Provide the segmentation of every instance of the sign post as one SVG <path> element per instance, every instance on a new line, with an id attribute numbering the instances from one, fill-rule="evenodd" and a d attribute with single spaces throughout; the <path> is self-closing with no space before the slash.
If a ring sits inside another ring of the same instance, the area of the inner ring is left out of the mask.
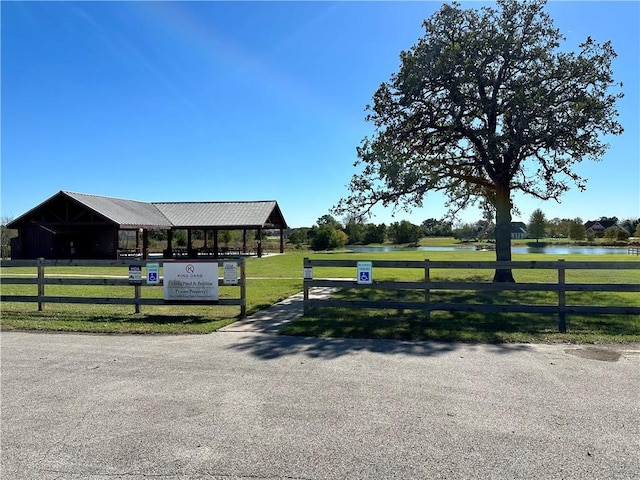
<path id="1" fill-rule="evenodd" d="M 142 266 L 138 265 L 129 265 L 129 274 L 128 278 L 129 280 L 129 284 L 134 286 L 134 297 L 136 300 L 135 307 L 135 313 L 138 314 L 140 313 L 140 305 L 137 301 L 141 296 L 142 272 Z"/>

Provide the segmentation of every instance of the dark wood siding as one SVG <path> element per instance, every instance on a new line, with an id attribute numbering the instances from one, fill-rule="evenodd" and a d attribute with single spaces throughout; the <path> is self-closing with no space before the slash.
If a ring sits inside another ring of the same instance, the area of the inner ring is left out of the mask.
<path id="1" fill-rule="evenodd" d="M 40 225 L 29 225 L 20 230 L 20 237 L 23 238 L 23 258 L 27 259 L 46 258 L 52 258 L 52 254 L 54 253 L 54 235 L 52 230 L 45 228 Z"/>

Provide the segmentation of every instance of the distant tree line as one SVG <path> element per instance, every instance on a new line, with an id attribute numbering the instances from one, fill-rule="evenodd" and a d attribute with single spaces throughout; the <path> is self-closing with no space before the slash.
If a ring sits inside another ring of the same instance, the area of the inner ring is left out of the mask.
<path id="1" fill-rule="evenodd" d="M 367 223 L 351 217 L 341 222 L 328 213 L 319 218 L 314 226 L 287 230 L 288 243 L 298 247 L 307 246 L 317 251 L 340 248 L 346 245 L 367 245 L 388 243 L 397 244 L 416 244 L 422 237 L 452 237 L 460 241 L 495 241 L 495 222 L 485 219 L 472 223 L 461 223 L 456 225 L 446 220 L 430 218 L 417 225 L 405 220 L 397 221 L 388 225 L 384 224 Z M 538 209 L 532 213 L 527 224 L 528 237 L 537 239 L 546 238 L 564 238 L 576 241 L 594 240 L 593 235 L 588 235 L 584 228 L 585 222 L 580 218 L 559 218 L 547 219 L 542 211 Z M 614 221 L 616 226 L 605 229 L 602 236 L 609 241 L 625 241 L 631 236 L 640 238 L 640 218 L 619 220 L 615 217 L 602 217 L 596 220 Z M 0 246 L 2 258 L 10 257 L 10 238 L 17 236 L 17 231 L 5 228 L 12 218 L 4 217 L 0 224 Z M 218 233 L 218 242 L 225 247 L 242 244 L 242 232 L 233 230 L 221 230 Z M 150 246 L 156 249 L 164 248 L 167 241 L 167 230 L 150 230 L 149 235 Z M 183 247 L 187 245 L 187 230 L 176 230 L 173 234 L 173 245 Z M 199 245 L 204 243 L 205 231 L 193 230 L 192 241 Z M 125 244 L 135 242 L 135 238 L 121 236 L 120 241 Z M 207 240 L 209 245 L 213 246 L 213 231 L 207 231 Z M 257 230 L 247 237 L 257 240 Z M 263 241 L 269 236 L 265 229 L 262 233 Z"/>
<path id="2" fill-rule="evenodd" d="M 388 243 L 397 244 L 417 244 L 422 237 L 452 237 L 462 242 L 473 241 L 495 241 L 495 223 L 491 220 L 483 219 L 473 223 L 460 223 L 456 225 L 446 220 L 430 218 L 417 225 L 405 220 L 397 221 L 387 225 L 383 223 L 378 224 L 365 222 L 351 216 L 341 222 L 329 213 L 320 217 L 312 227 L 306 227 L 289 230 L 287 236 L 289 244 L 299 247 L 306 245 L 316 251 L 336 249 L 349 245 L 367 245 Z M 533 212 L 527 224 L 527 237 L 538 240 L 544 238 L 564 238 L 577 241 L 594 239 L 585 232 L 585 222 L 580 218 L 558 218 L 548 219 L 540 209 Z M 617 227 L 606 228 L 604 238 L 611 240 L 625 240 L 630 236 L 640 237 L 640 218 L 618 221 L 617 217 L 603 217 L 598 220 L 615 220 Z"/>
<path id="3" fill-rule="evenodd" d="M 377 224 L 364 222 L 352 217 L 341 222 L 331 215 L 327 214 L 319 218 L 311 228 L 300 228 L 291 230 L 288 234 L 288 242 L 297 246 L 308 245 L 314 250 L 326 250 L 338 248 L 348 245 L 361 245 L 382 244 L 388 242 L 395 244 L 416 244 L 423 236 L 437 236 L 448 237 L 452 236 L 452 226 L 450 222 L 434 219 L 425 220 L 421 225 L 416 225 L 406 220 L 397 221 L 387 225 L 383 223 Z"/>
<path id="4" fill-rule="evenodd" d="M 594 240 L 594 234 L 590 233 L 585 230 L 585 222 L 579 217 L 572 219 L 565 218 L 561 219 L 556 217 L 550 220 L 546 219 L 545 215 L 541 210 L 537 209 L 532 214 L 530 218 L 528 228 L 529 236 L 537 239 L 545 237 L 554 238 L 567 238 L 573 240 Z M 603 237 L 611 241 L 625 241 L 631 236 L 640 237 L 640 218 L 619 220 L 617 217 L 600 217 L 596 221 L 605 222 L 613 225 L 606 228 L 603 233 Z"/>

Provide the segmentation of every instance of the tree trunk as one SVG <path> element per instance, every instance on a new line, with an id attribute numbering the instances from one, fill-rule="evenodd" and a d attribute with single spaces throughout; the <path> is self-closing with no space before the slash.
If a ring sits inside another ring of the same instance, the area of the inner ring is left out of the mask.
<path id="1" fill-rule="evenodd" d="M 496 191 L 496 199 L 495 203 L 496 213 L 496 227 L 495 231 L 496 243 L 496 260 L 508 262 L 511 261 L 511 208 L 510 189 L 508 185 L 504 186 L 498 185 Z M 493 280 L 493 282 L 508 282 L 515 283 L 511 269 L 496 269 Z"/>

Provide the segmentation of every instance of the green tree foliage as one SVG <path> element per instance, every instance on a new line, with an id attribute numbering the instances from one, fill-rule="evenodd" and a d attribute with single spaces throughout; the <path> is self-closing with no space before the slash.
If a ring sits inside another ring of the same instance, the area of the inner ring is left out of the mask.
<path id="1" fill-rule="evenodd" d="M 347 244 L 351 245 L 358 244 L 363 244 L 365 235 L 365 225 L 355 217 L 350 217 L 346 222 L 344 227 L 344 231 L 348 237 Z"/>
<path id="2" fill-rule="evenodd" d="M 302 246 L 308 242 L 308 236 L 307 236 L 309 229 L 307 228 L 299 228 L 291 231 L 288 235 L 288 241 L 292 244 L 298 247 Z"/>
<path id="3" fill-rule="evenodd" d="M 586 182 L 573 169 L 582 159 L 599 160 L 606 151 L 605 134 L 622 134 L 622 127 L 617 121 L 616 102 L 623 94 L 611 90 L 615 86 L 611 66 L 615 53 L 609 41 L 600 45 L 588 37 L 575 53 L 560 49 L 564 38 L 544 9 L 545 1 L 500 0 L 481 9 L 463 9 L 459 3 L 446 4 L 423 23 L 425 32 L 413 47 L 401 53 L 401 69 L 375 91 L 367 119 L 375 126 L 375 134 L 363 140 L 358 152 L 361 173 L 354 175 L 350 185 L 351 194 L 334 208 L 335 213 L 368 213 L 375 204 L 405 208 L 422 207 L 424 195 L 431 191 L 442 191 L 448 198 L 448 205 L 454 212 L 479 200 L 484 208 L 495 211 L 496 231 L 496 260 L 510 261 L 512 192 L 521 191 L 541 199 L 557 199 L 574 184 L 584 190 Z M 493 281 L 513 281 L 511 270 L 497 270 Z"/>
<path id="4" fill-rule="evenodd" d="M 341 230 L 339 230 L 328 224 L 324 224 L 324 225 L 312 227 L 308 234 L 310 239 L 310 248 L 316 251 L 323 250 L 330 250 L 342 247 L 346 244 L 348 236 Z"/>
<path id="5" fill-rule="evenodd" d="M 621 241 L 627 241 L 630 236 L 630 234 L 624 229 L 617 229 L 616 236 L 616 240 Z"/>
<path id="6" fill-rule="evenodd" d="M 603 236 L 607 239 L 612 241 L 614 240 L 625 241 L 630 237 L 629 233 L 623 228 L 613 226 L 605 229 Z"/>
<path id="7" fill-rule="evenodd" d="M 634 219 L 630 218 L 628 219 L 623 220 L 618 224 L 622 227 L 631 235 L 633 235 L 636 230 L 637 227 L 640 226 L 640 218 L 639 218 Z"/>
<path id="8" fill-rule="evenodd" d="M 639 225 L 637 225 L 633 235 L 635 237 L 640 237 L 640 223 L 637 224 Z"/>
<path id="9" fill-rule="evenodd" d="M 176 246 L 181 247 L 185 247 L 187 244 L 187 234 L 185 230 L 175 230 L 173 236 L 173 242 L 174 240 Z"/>
<path id="10" fill-rule="evenodd" d="M 228 247 L 228 245 L 233 239 L 234 238 L 233 231 L 229 230 L 219 230 L 218 235 L 219 241 L 223 243 L 225 247 Z"/>
<path id="11" fill-rule="evenodd" d="M 385 242 L 387 233 L 387 228 L 386 224 L 382 223 L 377 225 L 372 223 L 365 224 L 364 240 L 363 241 L 364 244 L 381 244 Z"/>
<path id="12" fill-rule="evenodd" d="M 569 225 L 572 219 L 561 219 L 557 217 L 547 221 L 547 232 L 548 236 L 555 238 L 568 238 L 569 234 Z"/>
<path id="13" fill-rule="evenodd" d="M 477 228 L 475 225 L 468 223 L 464 223 L 455 227 L 452 232 L 454 238 L 461 241 L 468 241 L 473 240 L 477 238 Z"/>
<path id="14" fill-rule="evenodd" d="M 406 220 L 401 220 L 403 221 L 390 223 L 388 230 L 388 236 L 391 242 L 395 244 L 400 244 L 417 243 L 421 237 L 421 228 Z"/>
<path id="15" fill-rule="evenodd" d="M 544 213 L 539 209 L 535 209 L 531 215 L 529 220 L 528 229 L 529 236 L 535 238 L 537 243 L 540 238 L 544 238 L 546 230 L 546 226 L 547 222 Z"/>
<path id="16" fill-rule="evenodd" d="M 447 237 L 452 235 L 452 226 L 451 222 L 440 220 L 434 218 L 430 218 L 422 222 L 420 226 L 423 236 L 430 237 Z"/>
<path id="17" fill-rule="evenodd" d="M 603 233 L 603 237 L 609 240 L 614 240 L 616 237 L 616 233 L 618 229 L 614 227 L 609 227 L 605 229 Z"/>
<path id="18" fill-rule="evenodd" d="M 575 240 L 584 240 L 586 235 L 583 222 L 579 217 L 569 222 L 568 231 L 568 235 L 570 239 Z"/>
<path id="19" fill-rule="evenodd" d="M 3 217 L 0 223 L 0 258 L 9 258 L 11 255 L 11 238 L 16 237 L 17 235 L 17 230 L 9 229 L 5 226 L 14 219 L 7 217 Z"/>
<path id="20" fill-rule="evenodd" d="M 167 240 L 168 234 L 168 230 L 150 230 L 149 233 L 149 240 L 151 241 L 162 242 L 166 242 Z"/>
<path id="21" fill-rule="evenodd" d="M 476 230 L 476 234 L 479 240 L 495 239 L 495 225 L 492 221 L 483 219 L 476 222 L 475 226 Z"/>
<path id="22" fill-rule="evenodd" d="M 340 222 L 330 214 L 325 214 L 317 219 L 316 224 L 318 226 L 322 226 L 327 225 L 332 227 L 337 230 L 342 228 L 342 226 Z"/>

